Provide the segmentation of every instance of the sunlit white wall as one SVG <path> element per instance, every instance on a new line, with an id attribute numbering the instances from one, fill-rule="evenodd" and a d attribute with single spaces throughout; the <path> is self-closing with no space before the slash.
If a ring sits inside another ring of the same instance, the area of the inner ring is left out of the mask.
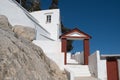
<path id="1" fill-rule="evenodd" d="M 40 25 L 47 30 L 50 34 L 50 36 L 49 37 L 54 40 L 59 40 L 59 37 L 61 33 L 60 17 L 60 13 L 59 9 L 52 9 L 50 10 L 45 10 L 32 12 L 31 15 L 32 15 L 38 20 Z M 51 17 L 51 21 L 49 24 L 47 21 L 47 16 L 50 15 Z"/>
<path id="2" fill-rule="evenodd" d="M 107 80 L 107 73 L 106 64 L 106 60 L 102 59 L 100 59 L 100 53 L 101 52 L 97 51 L 96 52 L 89 56 L 89 67 L 91 74 L 99 79 L 103 80 Z"/>

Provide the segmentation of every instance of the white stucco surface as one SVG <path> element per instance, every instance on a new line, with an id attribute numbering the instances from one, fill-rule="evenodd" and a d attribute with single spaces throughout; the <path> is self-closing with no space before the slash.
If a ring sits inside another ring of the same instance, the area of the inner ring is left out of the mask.
<path id="1" fill-rule="evenodd" d="M 51 10 L 45 10 L 32 12 L 31 15 L 33 16 L 38 20 L 40 25 L 46 29 L 50 34 L 50 36 L 48 36 L 54 40 L 58 40 L 61 33 L 61 29 L 60 20 L 60 13 L 59 9 L 53 9 Z M 49 24 L 47 21 L 47 16 L 50 15 L 51 17 L 51 21 Z"/>
<path id="2" fill-rule="evenodd" d="M 102 80 L 107 80 L 107 71 L 106 64 L 106 60 L 100 59 L 98 61 L 98 78 Z"/>
<path id="3" fill-rule="evenodd" d="M 97 52 L 93 53 L 93 54 L 89 56 L 89 67 L 90 71 L 93 76 L 98 77 L 98 68 L 97 59 L 98 55 L 97 57 Z"/>
<path id="4" fill-rule="evenodd" d="M 72 57 L 71 53 L 69 51 L 67 54 L 67 63 L 70 64 L 78 64 L 78 62 L 73 58 Z"/>
<path id="5" fill-rule="evenodd" d="M 84 53 L 82 52 L 77 52 L 73 55 L 72 55 L 75 60 L 80 64 L 84 64 Z"/>
<path id="6" fill-rule="evenodd" d="M 44 50 L 42 51 L 49 53 L 47 52 L 52 53 L 54 52 L 55 53 L 60 53 L 61 51 L 61 42 L 59 41 L 44 41 L 34 40 L 33 43 L 37 44 L 39 46 Z"/>
<path id="7" fill-rule="evenodd" d="M 89 56 L 89 67 L 91 74 L 99 79 L 103 80 L 107 80 L 107 73 L 106 64 L 106 60 L 102 59 L 100 59 L 100 53 L 101 52 L 97 51 L 96 52 Z"/>
<path id="8" fill-rule="evenodd" d="M 47 57 L 48 57 L 52 60 L 58 65 L 61 70 L 64 70 L 64 53 L 61 53 L 61 42 L 59 41 L 44 41 L 37 40 L 33 41 L 33 43 L 40 47 L 41 49 L 42 47 L 42 49 Z"/>

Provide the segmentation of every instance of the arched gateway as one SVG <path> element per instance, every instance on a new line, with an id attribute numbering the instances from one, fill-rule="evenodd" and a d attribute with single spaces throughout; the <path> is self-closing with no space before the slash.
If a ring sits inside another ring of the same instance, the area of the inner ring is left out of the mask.
<path id="1" fill-rule="evenodd" d="M 64 52 L 64 63 L 66 66 L 67 62 L 67 40 L 83 40 L 84 45 L 83 43 L 84 51 L 84 65 L 87 65 L 88 63 L 89 49 L 89 40 L 91 37 L 91 36 L 83 32 L 76 28 L 66 33 L 61 35 L 62 44 L 61 48 L 62 46 L 61 51 Z"/>

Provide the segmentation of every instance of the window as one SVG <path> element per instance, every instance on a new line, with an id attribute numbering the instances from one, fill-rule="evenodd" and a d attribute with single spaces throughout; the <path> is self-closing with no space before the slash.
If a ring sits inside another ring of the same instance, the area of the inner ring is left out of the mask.
<path id="1" fill-rule="evenodd" d="M 51 23 L 51 15 L 47 15 L 46 22 L 47 23 Z"/>

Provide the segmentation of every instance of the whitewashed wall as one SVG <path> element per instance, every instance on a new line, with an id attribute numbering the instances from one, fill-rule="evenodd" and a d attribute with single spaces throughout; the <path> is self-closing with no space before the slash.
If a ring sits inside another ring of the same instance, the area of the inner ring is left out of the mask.
<path id="1" fill-rule="evenodd" d="M 83 50 L 80 54 L 80 64 L 84 64 L 84 53 Z"/>
<path id="2" fill-rule="evenodd" d="M 118 59 L 118 67 L 119 79 L 120 80 L 120 59 Z"/>
<path id="3" fill-rule="evenodd" d="M 33 43 L 40 47 L 41 49 L 42 47 L 42 49 L 47 57 L 48 57 L 52 60 L 58 65 L 61 70 L 64 70 L 64 53 L 61 53 L 61 42 L 57 41 L 42 41 L 37 40 L 33 41 Z"/>
<path id="4" fill-rule="evenodd" d="M 97 65 L 98 67 L 97 62 L 97 56 L 98 58 L 97 54 L 97 50 L 96 52 L 89 56 L 89 68 L 92 75 L 93 76 L 98 77 L 98 68 Z"/>
<path id="5" fill-rule="evenodd" d="M 107 71 L 106 64 L 106 60 L 102 59 L 101 60 L 99 56 L 98 63 L 98 78 L 102 80 L 107 80 Z"/>
<path id="6" fill-rule="evenodd" d="M 60 10 L 58 9 L 53 9 L 51 10 L 45 10 L 32 12 L 31 15 L 35 17 L 39 22 L 39 24 L 47 30 L 50 34 L 50 36 L 48 36 L 54 40 L 58 40 L 61 33 L 61 29 L 60 20 Z M 47 19 L 47 15 L 51 15 L 51 23 L 47 23 L 46 20 Z"/>
<path id="7" fill-rule="evenodd" d="M 80 52 L 77 52 L 73 55 L 75 55 L 75 60 L 80 63 Z"/>
<path id="8" fill-rule="evenodd" d="M 42 51 L 49 53 L 47 52 L 52 53 L 54 52 L 55 53 L 60 53 L 61 51 L 61 42 L 59 41 L 43 41 L 35 40 L 32 42 L 39 46 L 44 50 Z"/>
<path id="9" fill-rule="evenodd" d="M 99 79 L 103 80 L 107 80 L 107 73 L 106 64 L 106 60 L 104 60 L 100 59 L 100 53 L 101 52 L 97 51 L 96 52 L 89 56 L 89 67 L 91 74 Z"/>
<path id="10" fill-rule="evenodd" d="M 74 59 L 80 64 L 84 64 L 84 53 L 83 52 L 79 53 L 81 52 L 76 52 L 73 56 L 72 54 L 72 59 Z"/>

